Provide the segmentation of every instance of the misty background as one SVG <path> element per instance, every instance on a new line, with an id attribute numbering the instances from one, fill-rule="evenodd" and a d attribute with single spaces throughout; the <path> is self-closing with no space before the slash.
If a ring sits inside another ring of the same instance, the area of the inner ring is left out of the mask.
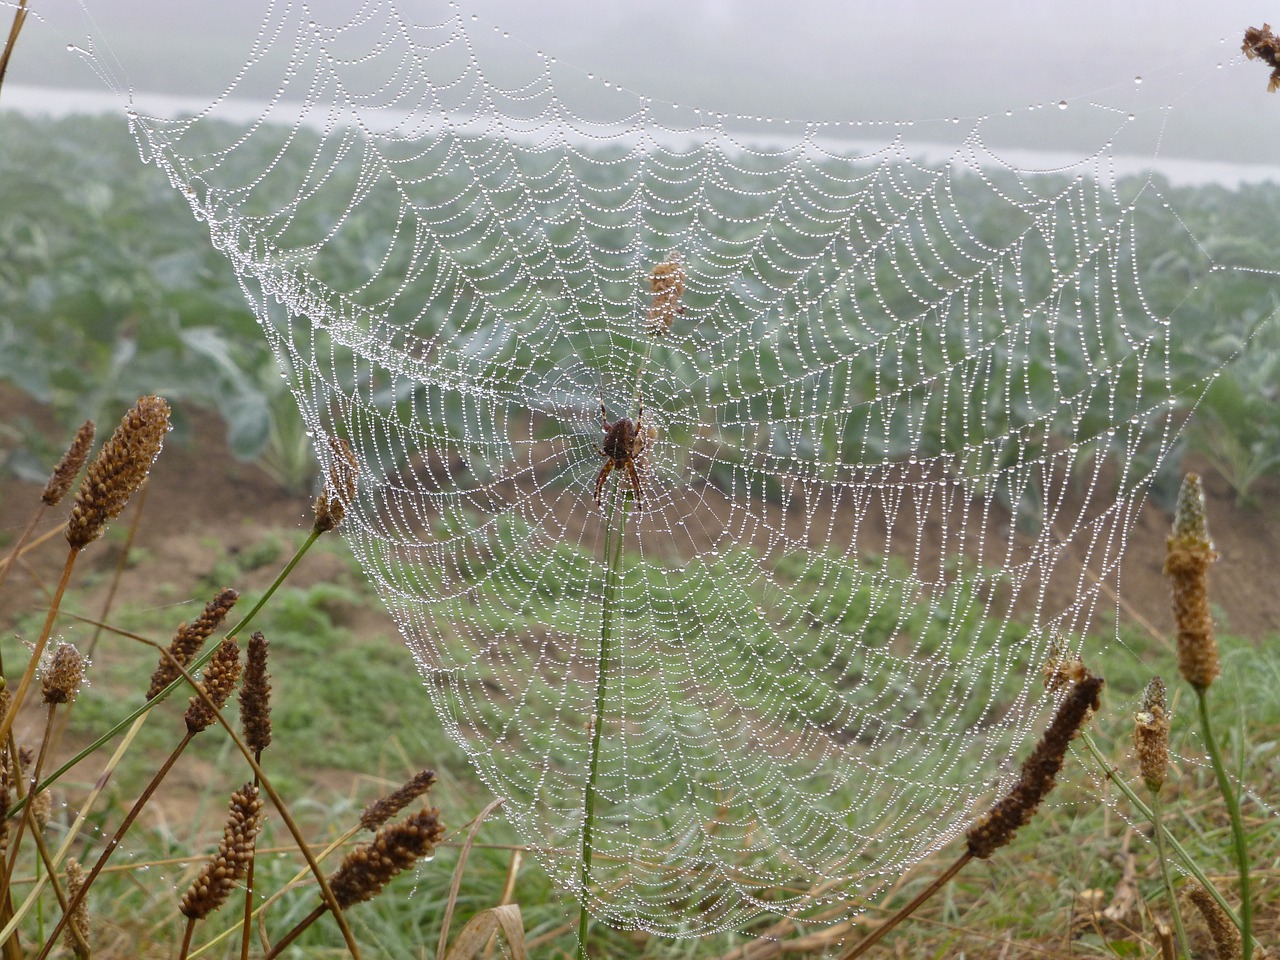
<path id="1" fill-rule="evenodd" d="M 1033 113 L 1059 104 L 1135 111 L 1148 127 L 1129 147 L 1136 152 L 1222 163 L 1280 165 L 1280 96 L 1266 93 L 1267 69 L 1259 63 L 1241 63 L 1240 42 L 1244 29 L 1280 15 L 1261 3 L 1174 0 L 1159 4 L 1091 0 L 1054 4 L 988 0 L 958 4 L 909 0 L 900 3 L 810 2 L 784 6 L 764 0 L 652 0 L 648 2 L 461 0 L 455 5 L 479 43 L 505 33 L 505 47 L 479 51 L 485 76 L 501 84 L 538 50 L 556 58 L 560 76 L 580 75 L 602 103 L 620 101 L 599 79 L 643 97 L 729 114 L 799 120 L 952 122 L 970 130 L 979 117 L 1013 117 L 983 130 L 988 142 L 1025 149 L 1071 149 L 1074 125 L 1087 122 L 1088 108 L 1040 123 Z M 114 102 L 102 77 L 68 44 L 91 49 L 113 84 L 129 89 L 144 108 L 149 94 L 183 98 L 182 109 L 193 110 L 227 90 L 252 55 L 261 63 L 238 81 L 236 97 L 268 98 L 288 55 L 287 38 L 259 39 L 267 6 L 260 0 L 227 0 L 219 4 L 141 0 L 35 0 L 0 105 L 31 111 L 71 109 L 48 88 L 98 95 L 103 106 Z M 326 25 L 357 20 L 380 5 L 349 0 L 319 0 L 306 5 L 307 15 Z M 400 12 L 425 24 L 453 15 L 444 3 L 402 2 Z M 1078 142 L 1098 144 L 1092 129 Z"/>

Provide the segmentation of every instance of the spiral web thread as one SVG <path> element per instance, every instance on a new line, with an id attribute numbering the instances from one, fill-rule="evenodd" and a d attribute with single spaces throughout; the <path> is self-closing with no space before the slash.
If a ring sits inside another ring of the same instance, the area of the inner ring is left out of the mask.
<path id="1" fill-rule="evenodd" d="M 863 896 L 960 833 L 1000 788 L 1052 708 L 1038 671 L 1052 642 L 1077 649 L 1115 635 L 1114 588 L 1129 529 L 1201 385 L 1176 384 L 1171 365 L 1183 297 L 1235 282 L 1168 210 L 1158 179 L 1116 176 L 1113 152 L 1143 120 L 1111 105 L 1077 103 L 1103 130 L 1075 162 L 1045 173 L 1017 169 L 985 146 L 996 119 L 931 127 L 928 138 L 951 144 L 931 159 L 904 125 L 838 124 L 727 116 L 647 99 L 561 65 L 450 6 L 367 3 L 350 23 L 317 22 L 304 6 L 273 6 L 239 81 L 274 72 L 280 92 L 253 124 L 231 123 L 234 87 L 194 119 L 129 115 L 145 156 L 163 167 L 236 267 L 327 466 L 343 437 L 360 457 L 359 499 L 344 525 L 356 554 L 401 627 L 440 716 L 555 880 L 611 925 L 685 935 L 739 926 L 755 915 Z M 636 421 L 639 498 L 627 511 L 619 584 L 606 603 L 605 519 L 632 487 L 625 462 L 594 492 L 605 458 L 601 400 L 609 422 Z M 585 797 L 599 690 L 603 690 L 591 869 L 585 889 L 579 872 Z M 1143 288 L 1151 260 L 1178 243 L 1191 252 L 1193 280 L 1181 290 Z M 655 307 L 654 272 L 681 273 L 683 294 Z M 602 687 L 597 663 L 605 619 L 614 635 Z"/>

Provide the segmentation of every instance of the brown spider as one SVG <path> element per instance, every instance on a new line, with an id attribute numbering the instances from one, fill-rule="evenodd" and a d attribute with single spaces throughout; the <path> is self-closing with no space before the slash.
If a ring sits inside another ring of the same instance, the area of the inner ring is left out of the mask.
<path id="1" fill-rule="evenodd" d="M 640 480 L 635 463 L 644 450 L 648 434 L 642 424 L 643 408 L 642 401 L 635 421 L 624 417 L 611 424 L 607 419 L 607 412 L 602 399 L 600 407 L 602 419 L 602 431 L 606 434 L 602 446 L 593 444 L 597 453 L 607 460 L 597 475 L 594 500 L 597 505 L 601 504 L 602 491 L 607 478 L 614 468 L 625 468 L 629 476 L 635 501 L 639 503 L 642 498 Z"/>

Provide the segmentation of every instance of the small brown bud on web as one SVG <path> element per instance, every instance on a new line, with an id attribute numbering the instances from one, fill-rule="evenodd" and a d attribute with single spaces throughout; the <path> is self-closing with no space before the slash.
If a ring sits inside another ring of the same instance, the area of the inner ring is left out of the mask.
<path id="1" fill-rule="evenodd" d="M 322 533 L 333 530 L 343 521 L 348 507 L 354 503 L 356 495 L 356 482 L 358 471 L 358 461 L 346 439 L 330 438 L 329 444 L 333 454 L 331 465 L 326 480 L 325 489 L 317 498 L 314 509 L 314 529 Z"/>
<path id="2" fill-rule="evenodd" d="M 398 874 L 411 866 L 418 860 L 433 853 L 436 845 L 444 838 L 445 829 L 439 818 L 439 809 L 432 808 L 417 813 L 400 822 L 381 827 L 370 842 L 356 847 L 343 860 L 337 871 L 327 880 L 340 908 L 344 910 L 355 903 L 372 899 Z"/>
<path id="3" fill-rule="evenodd" d="M 1268 92 L 1274 92 L 1280 88 L 1280 39 L 1273 33 L 1269 24 L 1264 23 L 1262 28 L 1249 27 L 1245 31 L 1241 49 L 1248 59 L 1260 59 L 1273 68 L 1269 79 Z"/>
<path id="4" fill-rule="evenodd" d="M 686 275 L 679 252 L 672 252 L 665 261 L 656 265 L 650 275 L 650 287 L 653 297 L 647 316 L 647 332 L 652 335 L 668 334 L 677 315 L 683 314 L 685 309 L 681 301 L 685 290 Z"/>
<path id="5" fill-rule="evenodd" d="M 66 494 L 84 466 L 90 451 L 95 433 L 95 426 L 92 420 L 86 420 L 79 429 L 73 441 L 56 466 L 47 483 L 41 498 L 46 505 L 53 506 L 60 502 Z"/>
<path id="6" fill-rule="evenodd" d="M 221 643 L 204 670 L 200 685 L 215 707 L 221 710 L 235 687 L 241 672 L 238 644 L 234 638 L 228 638 Z M 193 733 L 202 731 L 217 720 L 205 699 L 197 694 L 191 697 L 185 719 L 188 730 Z"/>
<path id="7" fill-rule="evenodd" d="M 1088 671 L 1078 654 L 1069 654 L 1059 640 L 1055 638 L 1050 644 L 1042 669 L 1042 676 L 1046 690 L 1054 692 L 1071 684 L 1079 682 L 1088 676 Z"/>
<path id="8" fill-rule="evenodd" d="M 437 780 L 436 774 L 430 770 L 423 770 L 416 775 L 395 791 L 369 804 L 362 813 L 360 823 L 364 829 L 375 830 L 398 813 L 416 799 L 424 794 Z"/>
<path id="9" fill-rule="evenodd" d="M 1242 954 L 1242 940 L 1239 930 L 1208 891 L 1198 883 L 1190 883 L 1187 888 L 1187 895 L 1204 920 L 1214 943 L 1216 960 L 1238 960 Z"/>
<path id="10" fill-rule="evenodd" d="M 1165 687 L 1160 677 L 1154 676 L 1147 686 L 1140 711 L 1135 715 L 1134 744 L 1141 775 L 1149 791 L 1156 794 L 1162 787 L 1169 762 L 1169 721 L 1165 699 Z"/>
<path id="11" fill-rule="evenodd" d="M 257 754 L 261 754 L 271 742 L 272 732 L 270 713 L 270 676 L 267 670 L 268 642 L 261 632 L 254 632 L 247 647 L 244 679 L 239 697 L 241 721 L 246 745 Z"/>
<path id="12" fill-rule="evenodd" d="M 1184 480 L 1178 496 L 1172 535 L 1168 539 L 1164 573 L 1169 577 L 1177 635 L 1177 643 L 1180 673 L 1195 689 L 1204 691 L 1219 674 L 1219 659 L 1208 598 L 1207 575 L 1209 567 L 1218 557 L 1208 534 L 1204 495 L 1199 475 L 1189 473 Z"/>
<path id="13" fill-rule="evenodd" d="M 118 516 L 146 477 L 161 449 L 164 436 L 169 429 L 170 407 L 161 397 L 144 396 L 128 411 L 89 467 L 77 492 L 65 532 L 68 543 L 74 549 L 81 549 L 102 535 L 108 521 Z"/>
<path id="14" fill-rule="evenodd" d="M 204 866 L 180 901 L 180 911 L 190 919 L 202 919 L 222 905 L 246 875 L 254 854 L 254 846 L 262 825 L 263 802 L 255 785 L 248 782 L 232 795 L 229 807 L 229 815 L 218 850 Z"/>
<path id="15" fill-rule="evenodd" d="M 1086 671 L 1085 677 L 1072 685 L 1061 702 L 1047 730 L 1031 754 L 1022 764 L 1018 781 L 1005 796 L 1001 799 L 966 832 L 969 854 L 984 860 L 1000 847 L 1010 842 L 1018 829 L 1030 821 L 1042 800 L 1054 786 L 1068 747 L 1091 712 L 1098 708 L 1097 699 L 1103 685 L 1103 679 Z"/>
<path id="16" fill-rule="evenodd" d="M 152 675 L 145 699 L 151 700 L 182 674 L 173 661 L 184 667 L 195 659 L 206 639 L 216 631 L 238 599 L 239 593 L 233 589 L 223 588 L 205 607 L 200 617 L 190 624 L 180 624 L 167 649 L 168 655 L 162 655 L 156 670 Z"/>
<path id="17" fill-rule="evenodd" d="M 44 704 L 61 704 L 73 701 L 78 693 L 84 674 L 85 663 L 74 644 L 60 643 L 46 655 L 42 664 L 42 696 Z"/>

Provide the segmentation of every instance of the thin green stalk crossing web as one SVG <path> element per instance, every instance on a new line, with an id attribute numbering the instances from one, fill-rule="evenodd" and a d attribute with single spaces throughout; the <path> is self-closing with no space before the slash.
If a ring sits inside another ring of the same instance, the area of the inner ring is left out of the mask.
<path id="1" fill-rule="evenodd" d="M 1160 176 L 1117 172 L 1125 150 L 1152 157 L 1161 118 L 1091 101 L 927 126 L 734 116 L 646 98 L 565 66 L 450 5 L 370 0 L 349 20 L 323 21 L 303 6 L 271 6 L 257 46 L 229 90 L 193 118 L 129 114 L 144 156 L 164 169 L 236 268 L 324 462 L 342 437 L 360 456 L 359 499 L 345 526 L 354 551 L 401 627 L 440 717 L 554 879 L 602 922 L 685 935 L 736 927 L 763 911 L 791 911 L 866 894 L 959 834 L 1005 782 L 1052 708 L 1038 670 L 1054 640 L 1079 648 L 1115 638 L 1114 589 L 1134 518 L 1171 463 L 1179 428 L 1212 373 L 1184 368 L 1179 346 L 1219 299 L 1272 310 L 1277 262 L 1216 254 L 1179 219 Z M 1046 171 L 1023 169 L 990 146 L 1021 126 L 1061 133 L 1069 116 L 1079 146 Z M 277 89 L 251 124 L 231 120 L 238 86 Z M 629 419 L 635 436 L 605 432 Z"/>

